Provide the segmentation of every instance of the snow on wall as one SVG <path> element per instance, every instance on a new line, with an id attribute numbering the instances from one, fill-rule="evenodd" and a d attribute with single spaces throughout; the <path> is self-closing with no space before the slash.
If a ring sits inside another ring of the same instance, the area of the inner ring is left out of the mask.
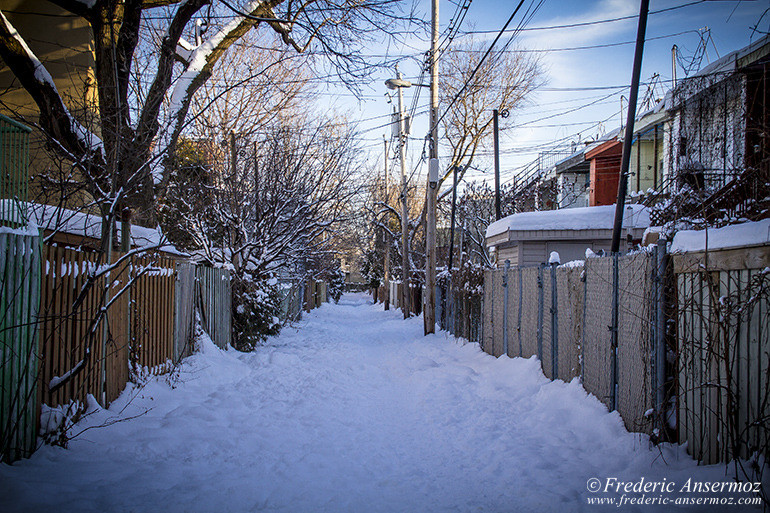
<path id="1" fill-rule="evenodd" d="M 673 253 L 696 252 L 711 250 L 735 248 L 770 244 L 770 218 L 756 222 L 749 222 L 705 230 L 682 230 L 676 233 L 669 249 Z"/>
<path id="2" fill-rule="evenodd" d="M 101 238 L 101 216 L 53 206 L 29 202 L 27 208 L 31 223 L 42 229 L 57 231 L 74 235 L 97 239 Z M 169 243 L 159 228 L 155 229 L 132 225 L 131 230 L 132 244 L 138 248 L 156 248 L 161 251 L 171 254 L 184 255 Z M 5 202 L 12 203 L 14 208 L 18 203 L 14 200 L 0 200 L 0 212 L 8 211 Z M 120 222 L 117 226 L 118 237 L 120 237 Z"/>

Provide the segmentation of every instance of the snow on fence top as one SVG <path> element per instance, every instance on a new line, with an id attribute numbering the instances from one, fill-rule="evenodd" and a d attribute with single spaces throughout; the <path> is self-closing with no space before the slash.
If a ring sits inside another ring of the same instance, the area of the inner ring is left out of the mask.
<path id="1" fill-rule="evenodd" d="M 615 205 L 603 206 L 573 208 L 557 210 L 519 213 L 504 218 L 489 225 L 486 232 L 486 238 L 492 237 L 510 231 L 533 230 L 564 230 L 613 229 Z M 646 228 L 650 225 L 649 211 L 647 207 L 637 204 L 626 206 L 623 222 L 623 228 Z"/>
<path id="2" fill-rule="evenodd" d="M 711 250 L 764 245 L 770 244 L 770 218 L 756 222 L 749 222 L 704 230 L 684 230 L 676 232 L 669 251 L 673 253 L 696 252 L 705 251 L 707 247 Z"/>

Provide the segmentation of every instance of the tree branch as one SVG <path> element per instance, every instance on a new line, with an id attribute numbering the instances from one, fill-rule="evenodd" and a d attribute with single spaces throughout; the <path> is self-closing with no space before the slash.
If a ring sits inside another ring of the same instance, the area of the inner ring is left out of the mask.
<path id="1" fill-rule="evenodd" d="M 100 139 L 80 124 L 71 114 L 61 98 L 50 74 L 2 12 L 0 10 L 0 56 L 32 97 L 40 112 L 40 125 L 63 148 L 78 161 L 83 163 L 87 169 L 96 166 L 104 167 L 103 145 Z"/>

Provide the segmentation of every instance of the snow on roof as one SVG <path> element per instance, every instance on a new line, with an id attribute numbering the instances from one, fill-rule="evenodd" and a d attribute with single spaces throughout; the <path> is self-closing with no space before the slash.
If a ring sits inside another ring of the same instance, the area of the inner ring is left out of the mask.
<path id="1" fill-rule="evenodd" d="M 705 251 L 707 247 L 711 250 L 762 245 L 770 245 L 770 219 L 755 222 L 750 222 L 705 230 L 679 230 L 675 235 L 669 251 L 673 253 L 694 252 Z"/>
<path id="2" fill-rule="evenodd" d="M 31 223 L 42 229 L 61 232 L 79 236 L 97 239 L 101 238 L 101 217 L 97 215 L 75 211 L 59 207 L 29 202 L 26 206 L 28 215 Z M 176 249 L 161 232 L 160 228 L 149 228 L 132 225 L 131 230 L 132 245 L 140 249 L 153 248 L 163 252 L 180 256 L 186 256 L 186 254 Z M 7 212 L 19 207 L 20 203 L 13 200 L 0 200 L 0 212 Z M 117 223 L 118 237 L 120 237 L 120 223 Z"/>
<path id="3" fill-rule="evenodd" d="M 526 212 L 512 215 L 495 222 L 488 226 L 486 233 L 487 238 L 510 231 L 531 230 L 577 230 L 600 229 L 613 229 L 615 205 L 604 206 L 586 207 L 534 212 Z M 623 228 L 645 228 L 649 226 L 650 222 L 648 209 L 642 205 L 635 204 L 626 206 L 623 222 Z"/>

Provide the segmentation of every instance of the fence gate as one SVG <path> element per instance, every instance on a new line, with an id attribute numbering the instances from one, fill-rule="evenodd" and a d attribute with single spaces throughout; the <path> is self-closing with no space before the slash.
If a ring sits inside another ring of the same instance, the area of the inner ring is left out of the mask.
<path id="1" fill-rule="evenodd" d="M 194 303 L 195 285 L 195 266 L 188 263 L 176 263 L 176 271 L 174 317 L 174 362 L 192 354 L 193 349 L 195 317 Z"/>
<path id="2" fill-rule="evenodd" d="M 0 439 L 0 461 L 10 462 L 29 455 L 34 451 L 37 434 L 37 376 L 38 366 L 37 321 L 40 302 L 41 264 L 41 248 L 39 235 L 7 233 L 0 233 L 0 331 L 2 364 L 0 368 Z"/>
<path id="3" fill-rule="evenodd" d="M 221 348 L 226 348 L 231 342 L 232 329 L 231 320 L 231 295 L 230 272 L 225 269 L 198 266 L 195 271 L 198 284 L 198 299 L 202 325 L 215 344 Z"/>

